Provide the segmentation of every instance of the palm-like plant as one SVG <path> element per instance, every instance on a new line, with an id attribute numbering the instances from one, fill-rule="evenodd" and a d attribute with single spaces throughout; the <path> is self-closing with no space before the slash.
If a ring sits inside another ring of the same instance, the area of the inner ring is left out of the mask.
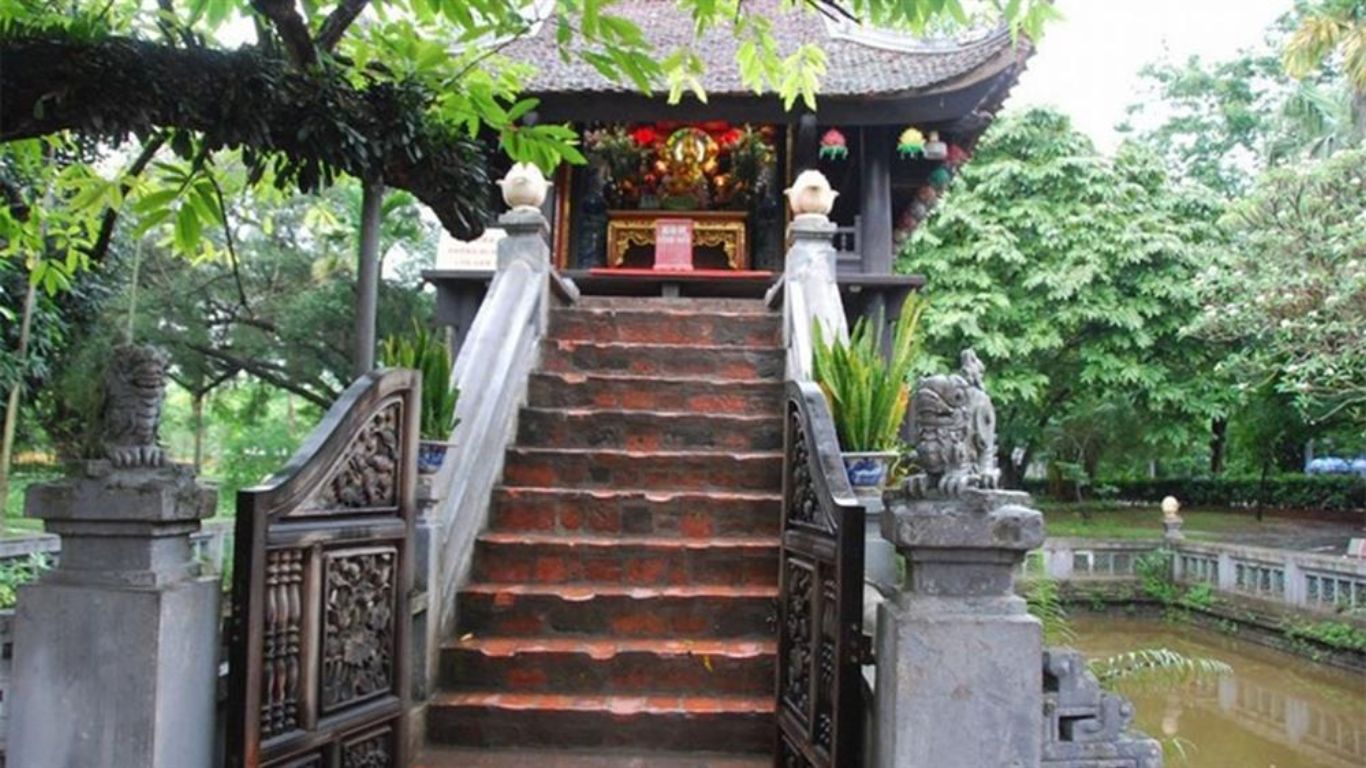
<path id="1" fill-rule="evenodd" d="M 449 350 L 441 339 L 414 321 L 414 329 L 411 337 L 391 336 L 385 340 L 381 349 L 381 358 L 384 366 L 414 369 L 422 375 L 422 409 L 420 421 L 420 435 L 423 440 L 446 441 L 458 422 L 455 412 L 460 390 L 451 383 L 452 362 Z"/>
<path id="2" fill-rule="evenodd" d="M 880 312 L 870 324 L 865 317 L 857 322 L 847 341 L 835 339 L 826 342 L 824 329 L 818 320 L 813 325 L 813 375 L 829 402 L 842 449 L 847 452 L 891 451 L 897 444 L 897 436 L 906 413 L 910 397 L 909 375 L 921 349 L 920 321 L 926 303 L 913 294 L 905 300 L 895 327 L 889 356 L 883 355 L 883 317 Z"/>
<path id="3" fill-rule="evenodd" d="M 1346 77 L 1353 91 L 1353 112 L 1356 134 L 1359 138 L 1366 134 L 1366 5 L 1357 0 L 1320 0 L 1311 5 L 1301 18 L 1285 47 L 1283 61 L 1286 70 L 1292 77 L 1305 78 L 1336 52 L 1340 52 Z"/>

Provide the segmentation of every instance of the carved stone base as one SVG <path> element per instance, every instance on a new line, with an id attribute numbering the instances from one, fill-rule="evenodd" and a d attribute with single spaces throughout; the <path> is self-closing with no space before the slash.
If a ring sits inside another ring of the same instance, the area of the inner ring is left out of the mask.
<path id="1" fill-rule="evenodd" d="M 1133 714 L 1133 705 L 1122 696 L 1102 690 L 1095 676 L 1088 670 L 1082 654 L 1072 649 L 1048 649 L 1044 654 L 1044 729 L 1043 766 L 1050 768 L 1160 768 L 1163 764 L 1161 747 L 1156 741 L 1129 729 Z"/>

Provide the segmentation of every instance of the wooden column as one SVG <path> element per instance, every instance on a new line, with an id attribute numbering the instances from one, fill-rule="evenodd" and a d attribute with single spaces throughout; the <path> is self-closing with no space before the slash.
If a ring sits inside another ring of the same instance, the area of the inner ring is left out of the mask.
<path id="1" fill-rule="evenodd" d="M 891 181 L 891 167 L 894 149 L 894 128 L 890 126 L 869 126 L 861 129 L 860 156 L 861 202 L 861 214 L 858 244 L 864 274 L 891 274 L 893 261 L 893 223 Z"/>
<path id="2" fill-rule="evenodd" d="M 797 124 L 793 145 L 793 167 L 798 173 L 803 170 L 817 168 L 819 145 L 818 125 L 816 115 L 811 113 L 801 114 Z"/>

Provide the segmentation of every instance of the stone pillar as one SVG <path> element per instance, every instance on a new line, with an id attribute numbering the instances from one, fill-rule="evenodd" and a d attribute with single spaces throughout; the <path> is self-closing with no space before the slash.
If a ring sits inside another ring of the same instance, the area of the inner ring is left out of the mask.
<path id="1" fill-rule="evenodd" d="M 26 514 L 44 520 L 46 530 L 62 537 L 60 565 L 20 592 L 15 621 L 13 705 L 9 725 L 9 764 L 28 768 L 209 768 L 213 763 L 218 654 L 219 579 L 203 575 L 193 558 L 190 537 L 215 510 L 216 493 L 197 484 L 189 467 L 166 465 L 156 440 L 167 357 L 152 347 L 121 347 L 111 351 L 112 366 L 106 380 L 105 459 L 83 462 L 72 477 L 29 488 Z"/>
<path id="2" fill-rule="evenodd" d="M 1163 515 L 1163 539 L 1165 543 L 1172 544 L 1183 540 L 1184 536 L 1181 531 L 1183 520 L 1179 514 L 1180 505 L 1178 500 L 1172 496 L 1166 496 L 1161 503 Z"/>
<path id="3" fill-rule="evenodd" d="M 891 176 L 896 144 L 895 126 L 871 126 L 863 128 L 860 148 L 861 212 L 858 246 L 864 274 L 885 275 L 892 273 L 895 258 L 894 231 L 894 214 L 892 206 Z"/>
<path id="4" fill-rule="evenodd" d="M 946 766 L 981 766 L 985 768 L 1034 768 L 1040 765 L 1042 744 L 1041 625 L 1027 611 L 1025 601 L 1013 593 L 1013 577 L 1027 552 L 1044 543 L 1042 514 L 1028 507 L 1028 494 L 968 487 L 956 495 L 944 494 L 925 499 L 889 493 L 882 534 L 907 558 L 908 574 L 900 593 L 880 608 L 877 644 L 878 665 L 875 712 L 878 741 L 873 764 L 878 768 L 942 768 Z"/>

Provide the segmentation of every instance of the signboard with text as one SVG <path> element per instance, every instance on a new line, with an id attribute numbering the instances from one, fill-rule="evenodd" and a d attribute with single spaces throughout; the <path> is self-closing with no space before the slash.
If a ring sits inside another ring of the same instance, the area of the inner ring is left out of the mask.
<path id="1" fill-rule="evenodd" d="M 443 230 L 438 247 L 436 268 L 440 270 L 494 271 L 497 265 L 497 243 L 507 235 L 503 229 L 489 226 L 480 237 L 471 241 L 463 241 L 455 239 Z"/>
<path id="2" fill-rule="evenodd" d="M 655 253 L 654 270 L 659 271 L 693 271 L 692 257 L 693 253 L 693 221 L 689 219 L 661 219 L 655 221 Z"/>

